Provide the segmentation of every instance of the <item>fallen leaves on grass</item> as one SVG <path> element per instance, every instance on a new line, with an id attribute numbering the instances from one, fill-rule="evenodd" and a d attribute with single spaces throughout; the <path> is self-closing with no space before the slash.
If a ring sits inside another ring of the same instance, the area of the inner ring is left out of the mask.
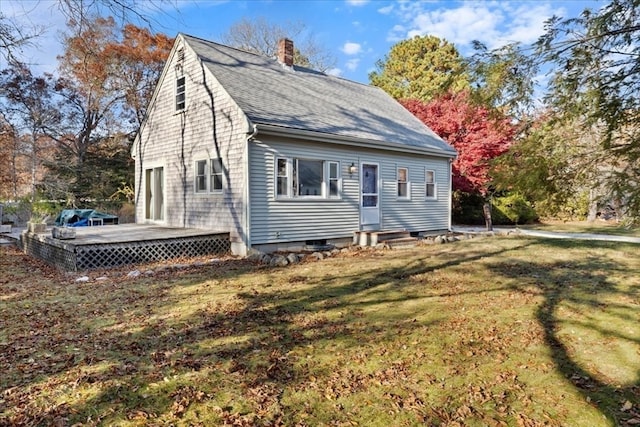
<path id="1" fill-rule="evenodd" d="M 608 407 L 621 425 L 635 425 L 640 418 L 635 400 L 639 393 L 633 384 L 622 390 L 598 382 L 585 371 L 576 376 L 556 372 L 564 367 L 553 354 L 564 348 L 548 345 L 548 334 L 555 334 L 559 313 L 550 311 L 543 322 L 536 315 L 544 303 L 563 297 L 562 272 L 576 268 L 569 259 L 557 264 L 559 271 L 552 270 L 557 252 L 536 264 L 529 253 L 512 252 L 528 242 L 502 242 L 498 251 L 487 244 L 467 253 L 451 245 L 443 255 L 433 246 L 402 253 L 365 251 L 337 256 L 326 262 L 303 264 L 279 271 L 237 260 L 176 270 L 168 268 L 134 280 L 116 272 L 100 272 L 109 280 L 81 283 L 15 251 L 2 252 L 0 267 L 12 272 L 0 279 L 0 314 L 6 328 L 0 334 L 0 365 L 9 367 L 0 379 L 0 425 L 214 425 L 364 425 L 374 417 L 387 424 L 422 425 L 552 426 L 569 424 L 578 411 L 591 410 L 600 419 L 595 396 L 606 395 L 614 404 Z M 568 408 L 562 398 L 573 391 L 594 400 L 576 399 Z M 509 270 L 514 261 L 504 253 L 528 259 Z M 637 301 L 637 293 L 620 293 L 623 301 Z M 578 353 L 573 348 L 562 353 L 564 363 Z M 549 414 L 548 406 L 558 403 L 559 409 Z M 536 376 L 542 385 L 531 385 Z M 572 294 L 574 305 L 581 300 Z"/>

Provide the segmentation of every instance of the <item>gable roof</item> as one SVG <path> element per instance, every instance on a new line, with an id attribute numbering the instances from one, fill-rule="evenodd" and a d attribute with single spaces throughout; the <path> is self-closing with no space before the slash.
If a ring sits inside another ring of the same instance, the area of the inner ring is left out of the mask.
<path id="1" fill-rule="evenodd" d="M 180 33 L 187 45 L 191 48 L 244 112 L 253 124 L 275 127 L 284 131 L 304 131 L 393 145 L 452 157 L 457 154 L 453 148 L 380 88 L 358 83 L 301 67 L 285 67 L 276 60 Z"/>

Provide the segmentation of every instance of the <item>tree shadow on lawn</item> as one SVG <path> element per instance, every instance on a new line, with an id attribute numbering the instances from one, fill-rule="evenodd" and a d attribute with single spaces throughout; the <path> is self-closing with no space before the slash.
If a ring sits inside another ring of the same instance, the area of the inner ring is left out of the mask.
<path id="1" fill-rule="evenodd" d="M 65 319 L 71 330 L 79 324 L 88 335 L 75 337 L 78 351 L 62 363 L 46 368 L 32 382 L 11 387 L 0 407 L 24 403 L 30 391 L 52 387 L 96 389 L 76 401 L 43 407 L 28 403 L 16 409 L 11 420 L 0 419 L 0 423 L 28 424 L 73 423 L 99 424 L 106 421 L 115 422 L 125 416 L 130 419 L 153 419 L 168 414 L 177 421 L 191 402 L 211 400 L 217 391 L 225 393 L 242 383 L 243 392 L 258 396 L 259 408 L 244 409 L 262 411 L 263 421 L 276 423 L 284 417 L 279 401 L 284 387 L 301 387 L 314 374 L 298 363 L 294 369 L 292 352 L 323 341 L 340 339 L 358 345 L 373 343 L 388 331 L 382 326 L 387 322 L 394 322 L 393 333 L 399 333 L 405 328 L 425 327 L 440 321 L 436 317 L 418 324 L 405 321 L 420 314 L 408 311 L 379 313 L 381 326 L 359 323 L 351 298 L 378 290 L 387 285 L 401 287 L 409 277 L 471 262 L 490 256 L 497 256 L 529 246 L 532 242 L 515 246 L 449 257 L 439 254 L 436 260 L 419 259 L 396 267 L 379 267 L 362 274 L 316 278 L 290 275 L 290 280 L 303 282 L 304 286 L 291 291 L 260 289 L 253 292 L 236 292 L 237 297 L 229 303 L 203 308 L 183 319 L 162 318 L 158 313 L 169 311 L 176 300 L 165 296 L 175 286 L 185 289 L 200 284 L 208 269 L 204 267 L 196 271 L 192 280 L 189 276 L 173 278 L 150 300 L 141 291 L 117 300 L 97 314 L 98 319 L 118 316 L 124 304 L 129 311 L 127 323 L 139 321 L 138 325 L 128 324 L 129 330 L 96 327 L 96 319 Z M 211 268 L 209 278 L 243 280 L 244 274 L 263 269 L 266 274 L 277 270 L 256 266 L 245 266 L 223 273 Z M 240 421 L 242 407 L 218 407 L 218 416 L 228 422 Z M 208 391 L 201 391 L 192 378 L 205 371 L 208 378 Z M 386 300 L 377 299 L 370 304 L 410 300 L 416 296 L 407 294 Z M 345 316 L 328 318 L 326 308 L 348 309 Z M 47 331 L 42 331 L 43 339 L 56 340 L 55 336 L 46 336 Z M 152 287 L 160 278 L 145 280 Z M 335 280 L 340 284 L 326 285 Z M 235 396 L 228 396 L 230 404 Z M 218 380 L 220 387 L 212 386 Z"/>
<path id="2" fill-rule="evenodd" d="M 563 324 L 586 328 L 605 337 L 618 339 L 635 345 L 640 344 L 639 338 L 605 328 L 597 324 L 597 320 L 585 321 L 568 321 L 560 317 L 559 308 L 568 306 L 582 315 L 600 310 L 617 311 L 612 315 L 637 327 L 640 313 L 636 305 L 613 304 L 604 301 L 608 298 L 621 297 L 638 301 L 640 290 L 634 284 L 624 290 L 620 290 L 621 284 L 611 280 L 610 273 L 629 278 L 637 277 L 637 272 L 600 257 L 590 256 L 583 259 L 549 262 L 510 260 L 494 264 L 489 267 L 497 274 L 517 280 L 516 288 L 523 292 L 531 292 L 531 286 L 535 287 L 535 293 L 541 293 L 543 302 L 536 311 L 536 318 L 544 330 L 544 336 L 557 370 L 567 378 L 581 394 L 609 420 L 616 425 L 636 425 L 640 423 L 640 369 L 631 383 L 616 386 L 615 381 L 608 381 L 604 375 L 592 366 L 588 367 L 578 361 L 570 343 L 571 339 L 560 332 Z M 590 249 L 601 247 L 610 247 L 610 243 L 544 239 L 538 245 L 567 249 L 579 248 Z M 630 245 L 632 250 L 636 250 L 637 246 Z M 604 359 L 608 354 L 601 354 Z"/>

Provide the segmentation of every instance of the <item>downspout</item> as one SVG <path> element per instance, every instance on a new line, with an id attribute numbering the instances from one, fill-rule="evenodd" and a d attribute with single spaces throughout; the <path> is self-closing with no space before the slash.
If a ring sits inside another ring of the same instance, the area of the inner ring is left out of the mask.
<path id="1" fill-rule="evenodd" d="M 245 175 L 244 179 L 245 181 L 244 198 L 245 228 L 245 237 L 246 255 L 249 255 L 251 248 L 251 221 L 250 198 L 250 158 L 249 154 L 250 150 L 250 143 L 254 140 L 258 133 L 258 129 L 256 124 L 250 124 L 252 127 L 251 133 L 248 133 L 245 153 L 243 161 L 245 165 Z"/>
<path id="2" fill-rule="evenodd" d="M 248 141 L 249 141 L 253 140 L 258 133 L 258 129 L 256 124 L 252 124 L 252 132 L 248 137 Z"/>

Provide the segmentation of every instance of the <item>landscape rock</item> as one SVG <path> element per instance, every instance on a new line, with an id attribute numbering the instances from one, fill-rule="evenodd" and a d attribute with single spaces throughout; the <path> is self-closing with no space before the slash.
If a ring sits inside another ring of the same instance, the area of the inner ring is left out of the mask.
<path id="1" fill-rule="evenodd" d="M 262 262 L 262 258 L 263 258 L 265 254 L 261 252 L 254 252 L 247 257 L 248 260 L 254 262 Z"/>
<path id="2" fill-rule="evenodd" d="M 270 264 L 270 265 L 280 267 L 284 267 L 284 266 L 288 265 L 289 262 L 288 262 L 287 258 L 281 255 L 276 255 L 271 259 Z"/>
<path id="3" fill-rule="evenodd" d="M 300 259 L 297 254 L 291 253 L 289 254 L 288 254 L 286 258 L 287 260 L 290 264 L 294 264 L 298 263 Z"/>
<path id="4" fill-rule="evenodd" d="M 140 270 L 132 270 L 134 271 L 130 271 L 127 275 L 128 278 L 136 278 L 140 276 L 141 274 Z"/>

